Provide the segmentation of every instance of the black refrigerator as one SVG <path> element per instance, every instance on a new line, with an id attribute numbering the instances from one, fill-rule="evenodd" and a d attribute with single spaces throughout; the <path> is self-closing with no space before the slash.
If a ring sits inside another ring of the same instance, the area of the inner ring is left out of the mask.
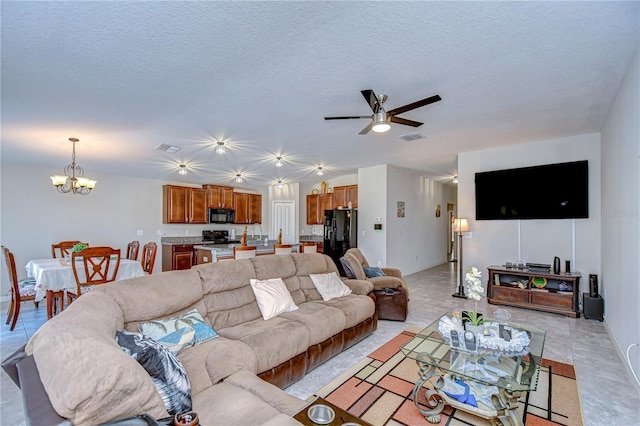
<path id="1" fill-rule="evenodd" d="M 351 209 L 337 209 L 333 210 L 325 210 L 324 215 L 324 247 L 323 252 L 332 258 L 337 266 L 341 276 L 345 275 L 340 259 L 349 248 L 357 247 L 357 210 Z"/>

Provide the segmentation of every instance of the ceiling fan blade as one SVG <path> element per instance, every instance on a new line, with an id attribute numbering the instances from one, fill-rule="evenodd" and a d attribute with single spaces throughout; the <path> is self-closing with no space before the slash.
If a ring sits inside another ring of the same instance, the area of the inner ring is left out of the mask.
<path id="1" fill-rule="evenodd" d="M 373 126 L 373 122 L 370 122 L 370 123 L 358 133 L 361 135 L 365 135 L 371 130 Z"/>
<path id="2" fill-rule="evenodd" d="M 391 122 L 395 122 L 396 123 L 414 127 L 418 127 L 424 124 L 420 122 L 409 120 L 402 118 L 394 116 L 391 116 L 390 119 Z"/>
<path id="3" fill-rule="evenodd" d="M 325 120 L 331 120 L 350 119 L 370 119 L 373 117 L 369 116 L 341 116 L 337 117 L 324 117 Z"/>
<path id="4" fill-rule="evenodd" d="M 439 95 L 435 95 L 428 98 L 423 99 L 419 101 L 396 108 L 386 112 L 391 116 L 395 115 L 421 107 L 441 100 L 441 97 Z"/>
<path id="5" fill-rule="evenodd" d="M 374 113 L 378 113 L 380 109 L 380 105 L 379 105 L 377 97 L 374 92 L 373 90 L 368 89 L 360 91 Z"/>

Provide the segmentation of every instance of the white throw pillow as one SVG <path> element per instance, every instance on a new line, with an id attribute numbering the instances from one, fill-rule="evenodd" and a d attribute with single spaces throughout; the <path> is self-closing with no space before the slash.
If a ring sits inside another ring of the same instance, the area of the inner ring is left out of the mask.
<path id="1" fill-rule="evenodd" d="M 281 278 L 274 278 L 272 279 L 264 280 L 250 279 L 250 283 L 262 315 L 265 320 L 275 317 L 283 313 L 297 310 L 298 308 L 292 298 L 285 284 Z"/>
<path id="2" fill-rule="evenodd" d="M 348 295 L 352 293 L 351 289 L 345 285 L 335 272 L 333 272 L 326 274 L 311 274 L 309 275 L 314 284 L 314 285 L 322 297 L 325 302 L 331 299 Z"/>

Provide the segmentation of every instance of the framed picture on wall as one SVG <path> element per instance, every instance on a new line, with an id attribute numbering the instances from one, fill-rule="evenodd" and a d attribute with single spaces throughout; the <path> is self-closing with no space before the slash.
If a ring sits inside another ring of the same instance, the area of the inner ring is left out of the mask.
<path id="1" fill-rule="evenodd" d="M 435 210 L 435 217 L 440 217 L 441 215 L 441 209 L 439 204 L 437 204 Z"/>
<path id="2" fill-rule="evenodd" d="M 403 201 L 398 201 L 397 204 L 397 217 L 405 217 L 405 202 Z"/>

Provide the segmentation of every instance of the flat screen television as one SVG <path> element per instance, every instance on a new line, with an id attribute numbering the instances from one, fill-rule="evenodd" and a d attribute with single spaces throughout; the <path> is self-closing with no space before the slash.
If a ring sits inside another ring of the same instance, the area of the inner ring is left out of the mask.
<path id="1" fill-rule="evenodd" d="M 588 218 L 588 161 L 580 161 L 475 173 L 476 220 L 544 219 Z"/>

